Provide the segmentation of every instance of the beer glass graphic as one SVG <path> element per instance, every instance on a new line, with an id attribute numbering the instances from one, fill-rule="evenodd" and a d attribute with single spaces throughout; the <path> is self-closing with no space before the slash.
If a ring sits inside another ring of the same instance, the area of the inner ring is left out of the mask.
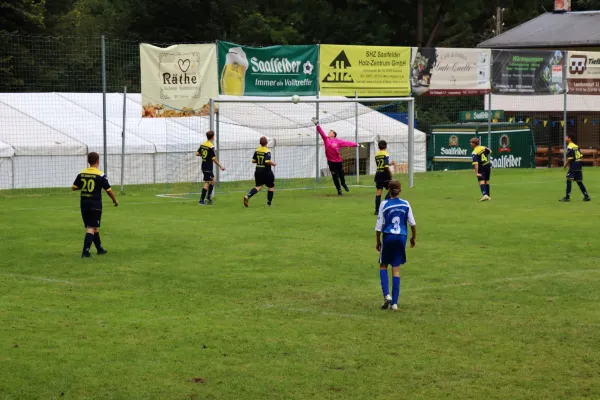
<path id="1" fill-rule="evenodd" d="M 221 74 L 221 94 L 228 95 L 243 96 L 245 88 L 245 74 L 248 67 L 248 63 L 245 52 L 239 46 L 234 48 L 230 48 L 226 56 L 226 61 Z"/>

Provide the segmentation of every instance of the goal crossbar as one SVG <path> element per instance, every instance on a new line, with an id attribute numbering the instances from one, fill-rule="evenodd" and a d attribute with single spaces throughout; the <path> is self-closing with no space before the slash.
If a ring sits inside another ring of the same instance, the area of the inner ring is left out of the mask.
<path id="1" fill-rule="evenodd" d="M 209 103 L 210 109 L 210 129 L 215 131 L 215 105 L 219 103 L 293 103 L 298 104 L 302 103 L 309 104 L 330 103 L 355 103 L 358 107 L 358 103 L 402 102 L 407 103 L 408 125 L 407 123 L 408 137 L 408 184 L 410 188 L 414 188 L 414 151 L 415 99 L 414 97 L 398 97 L 356 98 L 336 98 L 332 99 L 322 98 L 313 98 L 307 99 L 302 97 L 294 102 L 291 98 L 257 98 L 259 99 L 247 98 L 229 99 L 211 98 Z M 356 122 L 355 127 L 355 134 L 358 139 L 358 110 L 355 115 Z M 358 147 L 356 150 L 356 158 L 358 161 Z M 357 180 L 358 178 L 358 162 L 357 164 Z M 219 139 L 217 134 L 217 143 Z M 216 118 L 218 119 L 218 113 Z"/>

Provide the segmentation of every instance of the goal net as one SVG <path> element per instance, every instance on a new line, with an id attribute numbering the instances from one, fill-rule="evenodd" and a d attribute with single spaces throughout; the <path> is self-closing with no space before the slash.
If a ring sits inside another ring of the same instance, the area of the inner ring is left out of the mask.
<path id="1" fill-rule="evenodd" d="M 246 191 L 254 185 L 254 175 L 255 167 L 251 160 L 261 137 L 266 136 L 273 161 L 277 164 L 273 169 L 278 189 L 307 189 L 327 187 L 333 185 L 325 153 L 324 142 L 310 119 L 317 117 L 326 135 L 333 130 L 341 141 L 357 143 L 360 147 L 341 147 L 340 151 L 347 185 L 373 186 L 373 176 L 376 170 L 374 157 L 378 150 L 378 142 L 385 139 L 391 160 L 395 161 L 394 174 L 403 184 L 412 186 L 414 172 L 424 172 L 426 167 L 426 138 L 424 133 L 414 129 L 414 98 L 359 99 L 303 97 L 297 104 L 290 98 L 246 98 L 222 96 L 217 100 L 211 100 L 212 111 L 207 121 L 201 124 L 202 128 L 215 131 L 214 145 L 219 162 L 226 170 L 221 172 L 215 164 L 214 169 L 218 181 L 215 193 Z M 201 161 L 199 157 L 190 163 L 190 155 L 177 151 L 171 154 L 167 151 L 166 160 L 168 173 L 167 194 L 175 196 L 192 196 L 201 192 L 202 182 Z M 166 142 L 186 142 L 181 136 L 182 129 L 167 130 L 167 135 L 178 136 Z M 206 139 L 203 132 L 199 135 L 189 135 L 197 141 L 186 146 L 197 148 Z M 197 131 L 193 126 L 188 131 Z"/>

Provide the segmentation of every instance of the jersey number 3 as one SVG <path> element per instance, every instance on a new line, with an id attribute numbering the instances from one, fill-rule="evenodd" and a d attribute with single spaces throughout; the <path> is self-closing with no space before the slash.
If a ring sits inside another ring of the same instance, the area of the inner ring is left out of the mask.
<path id="1" fill-rule="evenodd" d="M 393 227 L 390 232 L 393 234 L 397 234 L 396 235 L 401 233 L 400 221 L 400 217 L 397 216 L 392 219 L 392 221 Z"/>

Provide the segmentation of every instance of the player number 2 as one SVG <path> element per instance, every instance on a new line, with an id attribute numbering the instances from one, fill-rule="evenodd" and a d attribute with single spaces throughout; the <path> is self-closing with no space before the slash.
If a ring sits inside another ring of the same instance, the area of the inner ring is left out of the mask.
<path id="1" fill-rule="evenodd" d="M 394 217 L 392 220 L 393 228 L 391 229 L 391 233 L 394 234 L 400 234 L 401 232 L 400 221 L 400 217 Z"/>
<path id="2" fill-rule="evenodd" d="M 95 180 L 93 179 L 82 179 L 82 183 L 83 183 L 81 190 L 85 192 L 91 193 L 94 191 L 95 187 Z"/>

